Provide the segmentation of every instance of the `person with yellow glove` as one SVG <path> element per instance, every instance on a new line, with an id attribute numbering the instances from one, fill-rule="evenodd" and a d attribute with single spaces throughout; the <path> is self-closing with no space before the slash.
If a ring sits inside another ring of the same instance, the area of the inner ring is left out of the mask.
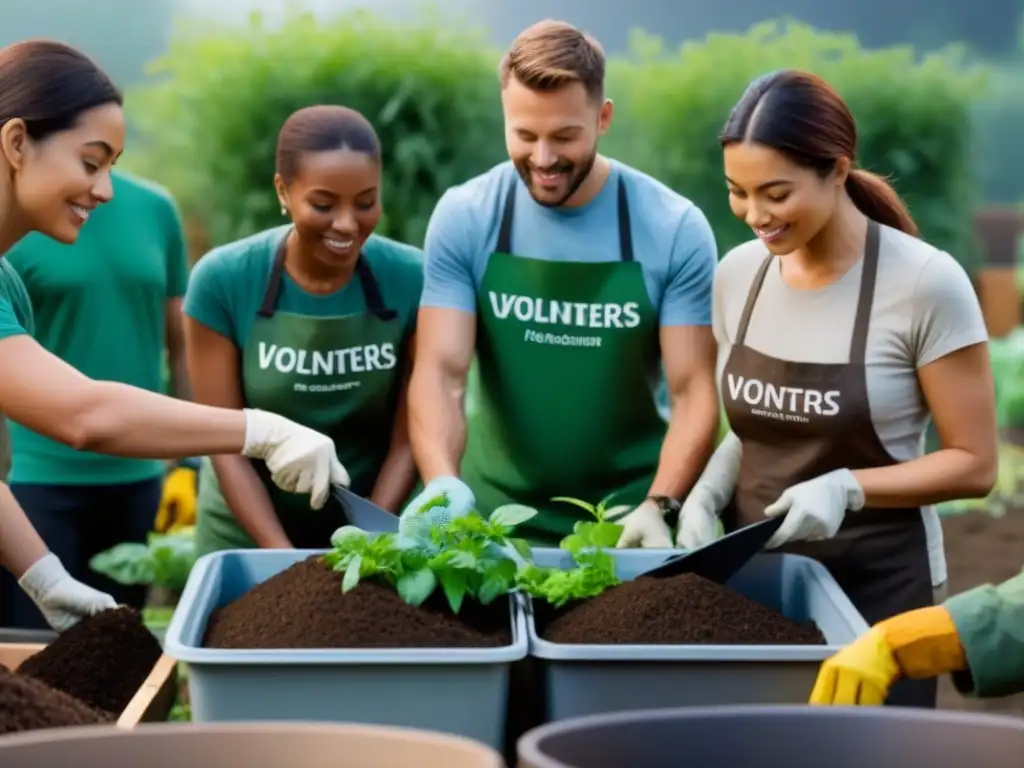
<path id="1" fill-rule="evenodd" d="M 180 528 L 194 525 L 196 513 L 197 485 L 197 467 L 186 459 L 169 471 L 164 481 L 162 496 L 154 524 L 154 530 L 158 533 L 165 533 Z"/>
<path id="2" fill-rule="evenodd" d="M 923 679 L 949 673 L 959 693 L 980 697 L 996 697 L 1024 692 L 1024 572 L 997 586 L 986 584 L 949 598 L 944 604 L 910 611 L 878 623 L 858 639 L 823 663 L 810 698 L 811 705 L 882 705 L 893 682 L 900 678 Z"/>

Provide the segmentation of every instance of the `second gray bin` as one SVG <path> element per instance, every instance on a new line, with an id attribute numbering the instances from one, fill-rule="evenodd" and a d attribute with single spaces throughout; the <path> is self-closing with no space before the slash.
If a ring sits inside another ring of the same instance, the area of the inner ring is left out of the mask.
<path id="1" fill-rule="evenodd" d="M 803 704 L 808 700 L 821 662 L 869 629 L 867 624 L 824 566 L 811 559 L 797 555 L 763 554 L 756 556 L 728 582 L 730 587 L 794 620 L 815 622 L 826 638 L 827 646 L 752 645 L 566 645 L 549 642 L 538 636 L 531 611 L 527 623 L 532 656 L 541 659 L 548 721 L 590 714 L 634 709 L 725 704 Z M 615 550 L 619 579 L 628 580 L 665 559 L 665 551 Z M 571 565 L 569 554 L 545 548 L 534 552 L 534 560 L 542 565 Z"/>

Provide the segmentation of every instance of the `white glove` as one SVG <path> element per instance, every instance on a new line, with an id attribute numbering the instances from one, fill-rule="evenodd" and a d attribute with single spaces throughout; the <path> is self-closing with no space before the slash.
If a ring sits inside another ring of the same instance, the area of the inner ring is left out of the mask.
<path id="1" fill-rule="evenodd" d="M 849 470 L 840 469 L 790 487 L 772 504 L 765 509 L 765 514 L 769 518 L 785 514 L 785 520 L 764 547 L 771 549 L 791 541 L 812 541 L 828 539 L 834 536 L 840 528 L 847 510 L 858 511 L 865 505 L 865 497 L 863 489 Z"/>
<path id="2" fill-rule="evenodd" d="M 682 505 L 679 515 L 679 523 L 676 538 L 676 546 L 689 550 L 701 548 L 715 541 L 721 534 L 720 522 L 714 497 L 705 490 L 697 486 L 688 496 Z"/>
<path id="3" fill-rule="evenodd" d="M 442 476 L 433 479 L 424 488 L 405 508 L 400 517 L 400 530 L 402 530 L 402 521 L 417 516 L 422 512 L 428 525 L 445 524 L 452 519 L 469 514 L 475 507 L 476 503 L 474 495 L 470 488 L 458 478 L 453 476 Z M 446 503 L 421 510 L 428 502 L 442 496 L 446 496 Z"/>
<path id="4" fill-rule="evenodd" d="M 256 409 L 245 409 L 246 427 L 243 456 L 264 460 L 275 484 L 287 492 L 311 495 L 311 508 L 320 509 L 328 499 L 332 483 L 348 487 L 351 478 L 337 457 L 335 445 L 331 438 L 276 414 Z"/>
<path id="5" fill-rule="evenodd" d="M 724 438 L 709 460 L 697 482 L 684 502 L 680 511 L 676 542 L 677 546 L 686 549 L 695 549 L 711 543 L 721 535 L 719 516 L 732 497 L 738 475 L 742 453 L 742 445 L 738 437 L 730 431 Z"/>
<path id="6" fill-rule="evenodd" d="M 656 502 L 649 499 L 643 502 L 620 521 L 624 528 L 616 545 L 617 548 L 672 548 L 671 530 L 664 520 L 664 515 Z"/>
<path id="7" fill-rule="evenodd" d="M 35 603 L 51 627 L 58 632 L 65 631 L 82 619 L 108 609 L 116 608 L 117 604 L 113 597 L 90 587 L 71 577 L 55 554 L 47 553 L 30 567 L 19 580 L 19 586 Z"/>

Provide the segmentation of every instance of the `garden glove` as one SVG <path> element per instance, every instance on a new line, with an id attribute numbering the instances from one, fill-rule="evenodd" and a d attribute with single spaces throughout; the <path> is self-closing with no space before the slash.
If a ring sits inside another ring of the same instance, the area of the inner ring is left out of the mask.
<path id="1" fill-rule="evenodd" d="M 425 487 L 404 509 L 400 517 L 400 532 L 404 531 L 405 525 L 410 519 L 422 517 L 427 525 L 445 524 L 452 519 L 465 516 L 474 510 L 476 503 L 474 495 L 467 485 L 454 476 L 443 476 L 432 479 Z M 440 502 L 435 504 L 429 504 L 433 501 Z"/>
<path id="2" fill-rule="evenodd" d="M 879 706 L 883 704 L 893 683 L 901 676 L 914 679 L 929 678 L 966 668 L 966 659 L 952 618 L 945 606 L 934 606 L 907 612 L 881 622 L 866 633 L 822 664 L 810 698 L 810 704 L 849 706 L 858 705 Z"/>
<path id="3" fill-rule="evenodd" d="M 616 545 L 617 548 L 672 548 L 671 530 L 664 520 L 664 515 L 658 504 L 651 499 L 647 499 L 626 515 L 618 522 L 623 526 L 623 530 Z"/>
<path id="4" fill-rule="evenodd" d="M 116 608 L 117 604 L 113 597 L 90 587 L 71 577 L 55 554 L 47 553 L 30 567 L 19 580 L 19 585 L 37 606 L 50 626 L 59 633 L 65 631 L 82 619 L 108 609 Z"/>
<path id="5" fill-rule="evenodd" d="M 197 473 L 192 467 L 178 467 L 170 471 L 164 481 L 162 496 L 154 524 L 154 530 L 159 533 L 166 533 L 177 528 L 191 526 L 195 523 L 197 488 Z"/>
<path id="6" fill-rule="evenodd" d="M 767 517 L 785 515 L 784 521 L 764 547 L 771 549 L 792 541 L 813 541 L 831 538 L 837 533 L 844 519 L 847 510 L 860 511 L 865 503 L 864 491 L 849 469 L 837 470 L 790 487 L 773 503 L 764 510 Z"/>
<path id="7" fill-rule="evenodd" d="M 351 478 L 337 457 L 333 439 L 274 413 L 256 409 L 245 409 L 246 427 L 243 455 L 265 461 L 274 483 L 287 492 L 310 495 L 311 508 L 321 509 L 329 497 L 333 483 L 347 487 Z"/>
<path id="8" fill-rule="evenodd" d="M 719 516 L 732 497 L 738 475 L 743 446 L 738 437 L 730 430 L 709 460 L 702 474 L 681 507 L 676 538 L 676 546 L 689 550 L 699 548 L 711 543 L 721 536 L 722 532 Z"/>

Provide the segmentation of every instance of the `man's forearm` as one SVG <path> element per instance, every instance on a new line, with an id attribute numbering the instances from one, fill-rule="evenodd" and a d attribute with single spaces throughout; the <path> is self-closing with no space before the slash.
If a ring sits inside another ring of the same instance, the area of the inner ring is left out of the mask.
<path id="1" fill-rule="evenodd" d="M 662 447 L 655 477 L 650 488 L 650 495 L 662 495 L 681 500 L 697 481 L 713 450 L 719 424 L 719 412 L 717 394 L 713 385 L 694 389 L 674 398 L 670 422 Z"/>
<path id="2" fill-rule="evenodd" d="M 409 391 L 409 417 L 410 440 L 414 458 L 422 480 L 427 483 L 439 476 L 457 476 L 466 441 L 466 423 L 464 409 L 465 377 L 460 381 L 442 372 L 423 370 L 414 370 Z"/>

